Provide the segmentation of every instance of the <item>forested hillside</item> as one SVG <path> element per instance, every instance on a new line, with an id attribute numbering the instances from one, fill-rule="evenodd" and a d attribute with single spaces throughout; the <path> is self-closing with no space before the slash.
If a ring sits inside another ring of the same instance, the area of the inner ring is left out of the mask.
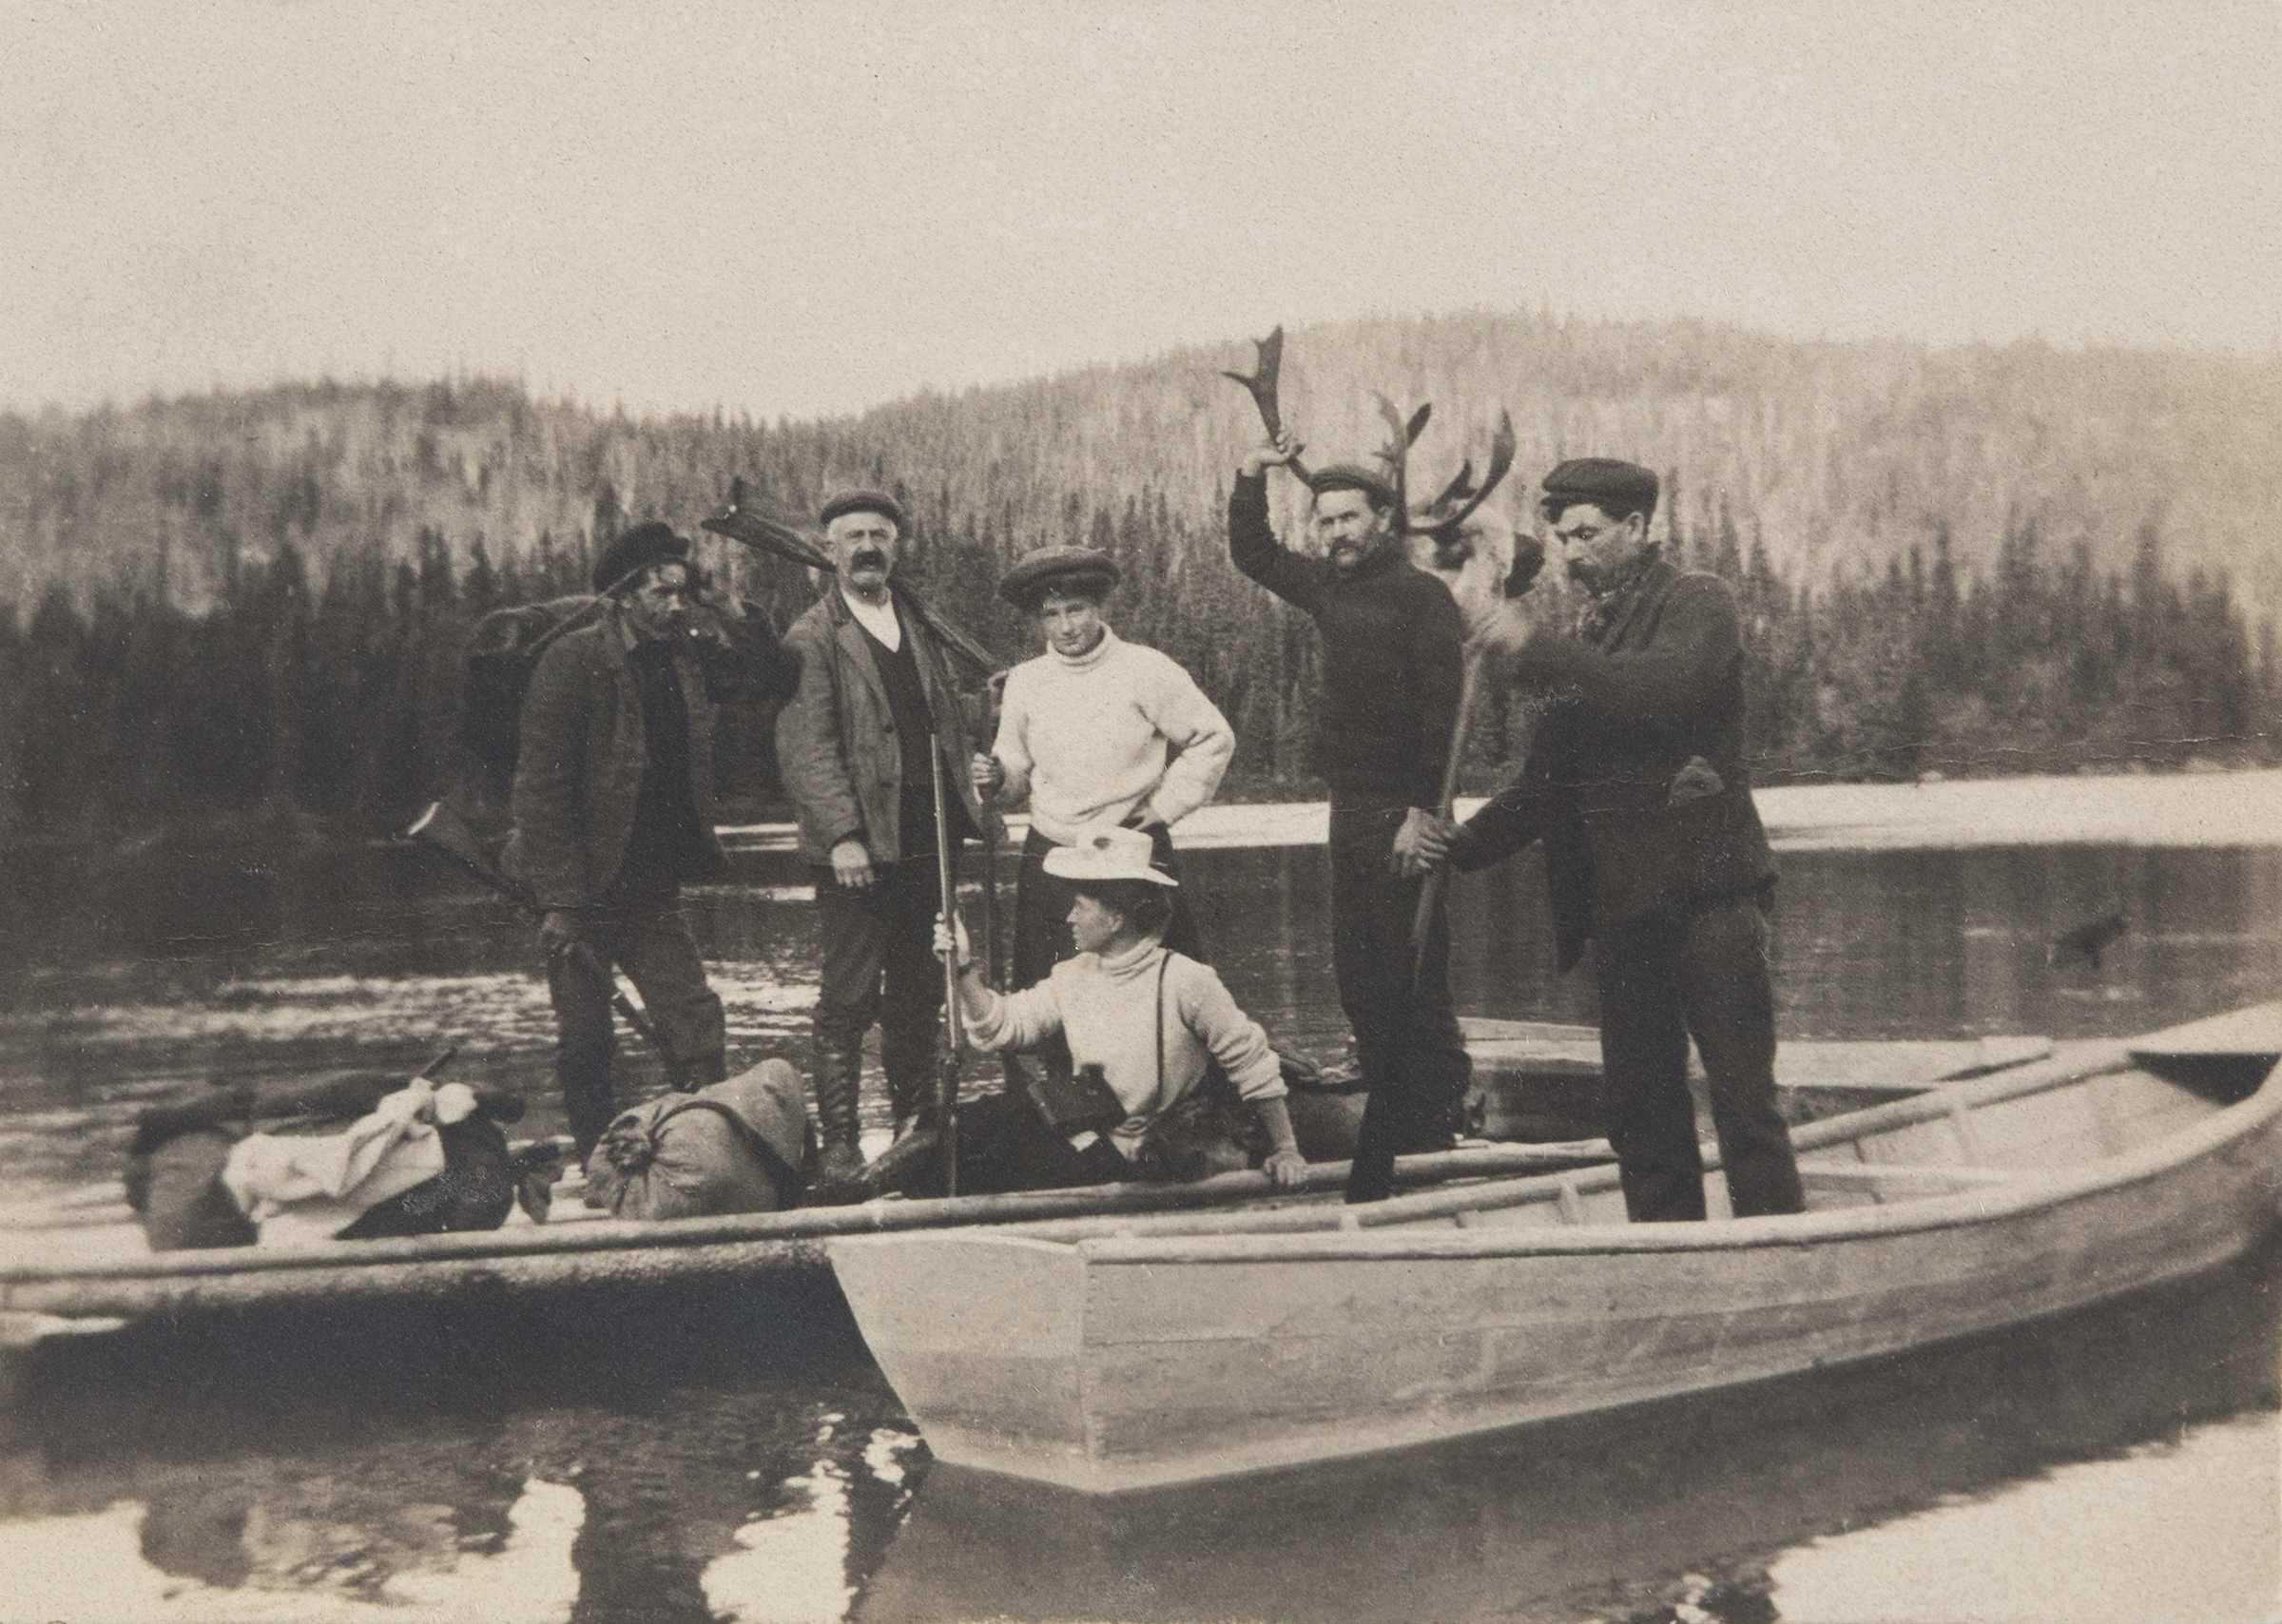
<path id="1" fill-rule="evenodd" d="M 1031 649 L 1026 629 L 990 597 L 990 581 L 1022 549 L 1087 539 L 1127 561 L 1116 624 L 1188 663 L 1239 726 L 1241 782 L 1298 781 L 1314 676 L 1312 637 L 1228 568 L 1219 514 L 1229 469 L 1259 430 L 1247 397 L 1214 372 L 1251 361 L 1240 341 L 1131 365 L 895 404 L 852 419 L 793 424 L 696 416 L 642 419 L 529 397 L 512 384 L 319 385 L 150 403 L 78 416 L 0 416 L 0 823 L 16 834 L 109 832 L 259 803 L 297 806 L 357 828 L 381 828 L 460 774 L 453 744 L 461 640 L 476 613 L 580 581 L 594 538 L 652 514 L 692 531 L 740 474 L 783 506 L 806 509 L 830 485 L 860 479 L 900 487 L 920 521 L 915 569 L 949 608 L 1014 658 Z M 1285 416 L 1324 458 L 1381 442 L 1371 391 L 1437 407 L 1418 454 L 1416 482 L 1438 484 L 1508 407 L 1521 442 L 1513 502 L 1559 456 L 1608 452 L 1656 465 L 1673 493 L 1658 527 L 1690 560 L 1737 579 L 1752 614 L 1757 749 L 1770 779 L 2272 758 L 2277 697 L 2272 613 L 2282 601 L 2282 366 L 2143 354 L 1804 344 L 1695 323 L 1613 325 L 1471 314 L 1294 331 L 1286 354 Z M 784 623 L 812 594 L 801 573 L 706 540 L 713 562 Z M 767 788 L 763 738 L 724 764 L 729 789 L 750 800 Z M 1497 758 L 1502 726 L 1484 726 L 1477 777 Z"/>

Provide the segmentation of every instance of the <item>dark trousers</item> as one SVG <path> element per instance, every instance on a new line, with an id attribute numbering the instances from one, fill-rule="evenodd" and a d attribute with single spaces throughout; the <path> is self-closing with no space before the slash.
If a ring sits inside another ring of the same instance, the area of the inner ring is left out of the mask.
<path id="1" fill-rule="evenodd" d="M 1447 985 L 1449 930 L 1446 908 L 1439 900 L 1430 920 L 1422 963 L 1413 987 L 1412 929 L 1424 879 L 1397 877 L 1388 864 L 1394 837 L 1408 809 L 1407 802 L 1388 798 L 1335 795 L 1330 807 L 1329 853 L 1331 865 L 1334 966 L 1341 1000 L 1353 1031 L 1363 1080 L 1369 1091 L 1354 1175 L 1366 1186 L 1387 1174 L 1388 1168 L 1364 1169 L 1365 1159 L 1446 1141 L 1460 1126 L 1471 1067 Z"/>
<path id="2" fill-rule="evenodd" d="M 938 860 L 930 852 L 875 868 L 875 884 L 860 891 L 840 885 L 827 868 L 814 872 L 822 939 L 821 990 L 814 1015 L 815 1038 L 827 1049 L 855 1053 L 873 1024 L 880 1026 L 882 1064 L 894 1096 L 917 1104 L 930 1089 L 944 987 L 941 963 L 933 955 L 934 919 L 940 909 Z"/>
<path id="3" fill-rule="evenodd" d="M 702 1084 L 725 1075 L 725 1027 L 722 1001 L 709 988 L 696 943 L 672 889 L 622 898 L 586 912 L 586 939 L 605 968 L 621 968 L 632 982 L 675 1067 L 686 1080 Z M 582 1163 L 616 1112 L 609 1068 L 615 1042 L 609 986 L 573 955 L 562 955 L 548 962 L 549 990 L 559 1027 L 556 1068 L 570 1130 Z"/>
<path id="4" fill-rule="evenodd" d="M 1763 895 L 1730 899 L 1692 909 L 1676 919 L 1663 915 L 1620 929 L 1594 948 L 1600 999 L 1604 1115 L 1619 1164 L 1628 1214 L 1634 1222 L 1704 1219 L 1703 1168 L 1686 1077 L 1692 1034 L 1708 1073 L 1712 1114 L 1733 1211 L 1738 1217 L 1803 1211 L 1803 1193 L 1793 1150 L 1779 1110 L 1773 1073 L 1775 1042 L 1769 941 L 1769 901 Z"/>
<path id="5" fill-rule="evenodd" d="M 1045 979 L 1054 964 L 1073 956 L 1075 950 L 1067 918 L 1073 896 L 1069 882 L 1044 871 L 1044 859 L 1057 844 L 1033 827 L 1023 845 L 1017 879 L 1011 991 L 1026 988 Z M 1166 948 L 1207 963 L 1184 887 L 1174 887 L 1170 893 L 1171 914 L 1163 938 Z M 1170 830 L 1159 824 L 1151 829 L 1153 861 L 1175 879 L 1180 878 Z"/>
<path id="6" fill-rule="evenodd" d="M 1052 1131 L 1027 1100 L 1010 1092 L 962 1101 L 958 1115 L 958 1185 L 961 1195 L 1057 1189 L 1117 1182 L 1131 1176 L 1131 1168 L 1106 1137 L 1098 1138 L 1083 1151 L 1074 1150 L 1064 1136 Z"/>

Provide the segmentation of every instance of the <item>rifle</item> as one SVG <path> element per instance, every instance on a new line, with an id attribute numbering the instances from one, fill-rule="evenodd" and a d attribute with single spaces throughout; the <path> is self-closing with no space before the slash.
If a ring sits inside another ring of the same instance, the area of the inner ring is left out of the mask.
<path id="1" fill-rule="evenodd" d="M 937 1079 L 937 1109 L 944 1197 L 957 1196 L 957 1092 L 964 1040 L 958 1002 L 958 970 L 956 952 L 946 954 L 943 960 L 944 991 L 945 1050 Z M 956 895 L 940 744 L 931 741 L 931 781 L 937 838 L 940 912 L 945 922 L 957 920 Z"/>
<path id="2" fill-rule="evenodd" d="M 405 832 L 405 839 L 422 843 L 441 854 L 529 917 L 543 918 L 547 911 L 537 899 L 500 869 L 474 831 L 441 800 L 433 802 Z M 686 1092 L 693 1086 L 644 1011 L 628 996 L 605 962 L 583 941 L 572 941 L 566 951 L 572 961 L 609 994 L 611 1006 L 660 1056 L 670 1087 Z"/>
<path id="3" fill-rule="evenodd" d="M 834 561 L 803 529 L 751 498 L 742 477 L 732 479 L 730 501 L 722 511 L 701 521 L 702 528 L 758 551 L 767 552 L 806 568 L 836 574 Z M 1004 665 L 980 640 L 908 591 L 896 593 L 898 598 L 936 637 L 968 660 L 979 674 L 988 675 L 1002 669 Z"/>

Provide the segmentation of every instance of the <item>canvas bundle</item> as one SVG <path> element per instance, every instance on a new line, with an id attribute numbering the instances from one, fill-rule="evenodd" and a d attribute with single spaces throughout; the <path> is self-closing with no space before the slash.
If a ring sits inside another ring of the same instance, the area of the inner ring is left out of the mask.
<path id="1" fill-rule="evenodd" d="M 648 1220 L 779 1210 L 800 1204 L 803 1170 L 813 1144 L 798 1073 L 783 1060 L 772 1060 L 691 1094 L 667 1094 L 618 1114 L 587 1162 L 585 1203 L 620 1218 Z"/>

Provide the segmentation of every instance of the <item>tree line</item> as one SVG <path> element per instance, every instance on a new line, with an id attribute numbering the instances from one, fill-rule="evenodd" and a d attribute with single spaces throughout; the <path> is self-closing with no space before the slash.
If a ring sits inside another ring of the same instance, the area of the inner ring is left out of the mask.
<path id="1" fill-rule="evenodd" d="M 21 837 L 110 837 L 261 811 L 304 815 L 339 833 L 386 833 L 438 792 L 496 813 L 504 783 L 475 769 L 459 744 L 464 651 L 473 626 L 492 609 L 583 590 L 591 551 L 631 517 L 606 481 L 578 534 L 455 546 L 439 528 L 422 527 L 408 558 L 375 544 L 336 549 L 320 579 L 289 528 L 258 553 L 240 547 L 195 609 L 147 580 L 106 582 L 83 598 L 57 580 L 28 606 L 0 606 L 0 831 Z M 2010 516 L 1993 568 L 1960 564 L 1946 531 L 1818 581 L 1777 562 L 1764 535 L 1717 503 L 1708 523 L 1665 524 L 1666 546 L 1680 563 L 1729 578 L 1744 609 L 1755 769 L 1763 782 L 2273 762 L 2282 708 L 2272 617 L 2253 625 L 2225 572 L 2172 567 L 2160 524 L 2143 521 L 2127 569 L 2099 569 L 2084 541 L 2054 551 L 2033 512 Z M 1035 652 L 1035 634 L 992 590 L 1008 558 L 1028 546 L 1073 540 L 1112 551 L 1127 570 L 1111 610 L 1120 633 L 1163 648 L 1191 670 L 1238 729 L 1229 794 L 1307 793 L 1304 759 L 1321 671 L 1308 622 L 1234 573 L 1220 525 L 1188 517 L 1159 492 L 1099 506 L 1070 491 L 1052 532 L 1015 535 L 905 488 L 918 523 L 906 568 L 921 590 L 1012 660 Z M 721 784 L 733 814 L 764 816 L 778 804 L 766 718 L 740 709 L 722 730 Z M 705 538 L 709 570 L 784 628 L 815 592 L 803 572 Z M 1519 714 L 1503 684 L 1487 684 L 1466 778 L 1485 788 L 1514 745 Z M 1559 619 L 1574 609 L 1551 570 L 1537 612 Z"/>

